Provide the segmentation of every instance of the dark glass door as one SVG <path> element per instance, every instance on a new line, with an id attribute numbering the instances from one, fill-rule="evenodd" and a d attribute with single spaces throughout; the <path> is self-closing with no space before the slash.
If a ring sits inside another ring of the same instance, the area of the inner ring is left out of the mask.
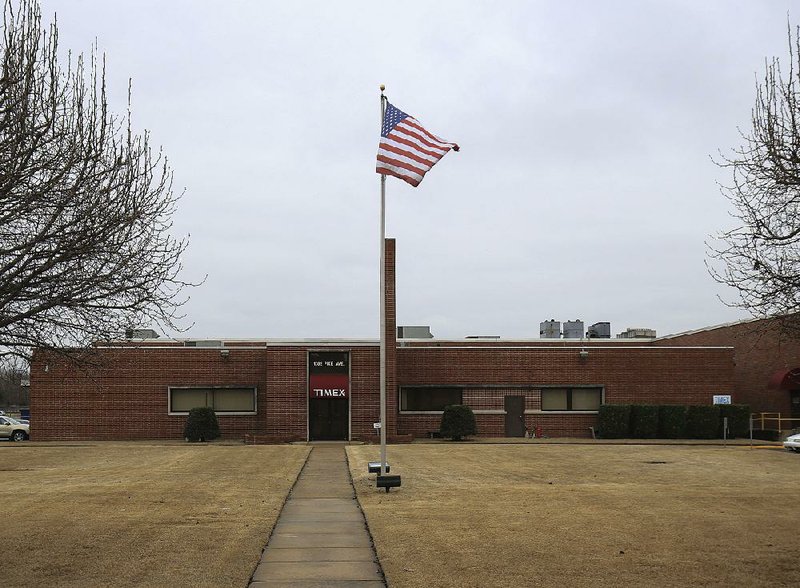
<path id="1" fill-rule="evenodd" d="M 309 428 L 310 440 L 348 440 L 349 405 L 349 398 L 310 398 L 309 403 Z"/>

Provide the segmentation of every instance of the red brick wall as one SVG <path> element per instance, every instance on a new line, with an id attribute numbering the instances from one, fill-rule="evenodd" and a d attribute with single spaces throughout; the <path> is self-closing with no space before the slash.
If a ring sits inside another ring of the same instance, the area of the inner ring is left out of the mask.
<path id="1" fill-rule="evenodd" d="M 735 363 L 734 372 L 733 402 L 750 405 L 752 412 L 780 412 L 784 416 L 790 416 L 790 391 L 769 389 L 767 385 L 773 373 L 782 369 L 800 368 L 800 342 L 789 340 L 781 336 L 774 322 L 767 320 L 743 322 L 671 337 L 656 341 L 655 345 L 729 345 L 735 348 L 734 359 Z"/>
<path id="2" fill-rule="evenodd" d="M 733 394 L 736 402 L 765 397 L 763 387 L 756 393 L 745 392 L 756 388 L 777 365 L 793 367 L 791 357 L 798 358 L 797 347 L 777 349 L 746 337 L 733 340 L 715 335 L 649 343 L 589 341 L 494 342 L 486 341 L 396 343 L 395 240 L 386 240 L 387 434 L 410 433 L 421 435 L 439 429 L 440 415 L 399 414 L 398 388 L 407 385 L 458 385 L 466 388 L 465 402 L 479 411 L 495 411 L 477 415 L 479 434 L 489 436 L 504 435 L 503 396 L 526 395 L 526 425 L 550 436 L 589 436 L 589 427 L 596 425 L 596 414 L 539 413 L 540 386 L 603 386 L 607 403 L 709 404 L 714 394 Z M 257 415 L 219 417 L 223 437 L 237 438 L 246 433 L 307 436 L 307 356 L 309 349 L 351 349 L 351 435 L 355 438 L 378 438 L 371 424 L 379 420 L 379 346 L 269 345 L 243 342 L 229 345 L 227 358 L 216 348 L 184 348 L 180 342 L 153 342 L 142 346 L 96 350 L 102 366 L 81 373 L 57 357 L 37 352 L 31 367 L 31 410 L 34 420 L 31 436 L 36 440 L 63 439 L 181 439 L 185 416 L 169 416 L 166 395 L 169 386 L 239 385 L 258 386 Z M 737 344 L 736 393 L 734 389 L 733 349 L 723 346 Z M 717 348 L 681 347 L 676 345 L 721 345 Z M 578 352 L 587 348 L 589 357 L 582 359 Z M 768 370 L 752 368 L 767 363 L 771 366 Z"/>
<path id="3" fill-rule="evenodd" d="M 307 438 L 308 391 L 307 384 L 307 355 L 309 350 L 347 350 L 347 347 L 318 347 L 310 346 L 287 346 L 279 347 L 269 346 L 267 356 L 267 386 L 268 394 L 266 416 L 268 434 L 288 435 L 292 434 Z M 373 423 L 379 418 L 379 407 L 378 346 L 350 347 L 350 391 L 351 435 L 358 438 L 374 435 Z"/>
<path id="4" fill-rule="evenodd" d="M 729 348 L 671 348 L 642 345 L 563 344 L 498 347 L 499 343 L 471 346 L 432 342 L 398 348 L 398 386 L 441 385 L 459 385 L 464 387 L 464 402 L 475 410 L 480 435 L 503 436 L 505 427 L 503 414 L 480 414 L 482 410 L 502 411 L 504 395 L 526 395 L 526 410 L 535 411 L 540 408 L 540 386 L 600 386 L 604 388 L 604 402 L 610 403 L 675 404 L 711 404 L 713 394 L 731 394 L 733 387 L 733 350 Z M 526 427 L 540 427 L 547 436 L 590 436 L 589 426 L 596 426 L 596 414 L 534 413 L 525 414 Z M 439 427 L 440 415 L 400 414 L 398 418 L 398 432 L 423 436 Z M 588 349 L 589 356 L 582 360 L 578 352 Z"/>
<path id="5" fill-rule="evenodd" d="M 712 395 L 732 392 L 733 350 L 729 348 L 673 348 L 646 346 L 632 347 L 587 347 L 589 355 L 585 360 L 579 357 L 581 346 L 553 348 L 533 346 L 526 348 L 487 347 L 479 348 L 454 348 L 434 345 L 430 347 L 399 347 L 398 352 L 398 382 L 400 386 L 432 384 L 537 386 L 542 385 L 605 385 L 607 402 L 619 403 L 634 402 L 675 404 L 710 403 Z"/>
<path id="6" fill-rule="evenodd" d="M 351 436 L 356 439 L 378 439 L 377 434 L 372 424 L 379 421 L 379 346 L 352 349 L 351 353 Z"/>
<path id="7" fill-rule="evenodd" d="M 79 371 L 62 359 L 38 353 L 32 365 L 31 410 L 35 420 L 31 435 L 34 440 L 181 439 L 186 416 L 168 414 L 167 392 L 169 386 L 205 386 L 236 385 L 257 386 L 257 415 L 219 416 L 221 431 L 224 438 L 240 438 L 246 433 L 307 437 L 307 357 L 309 349 L 335 349 L 310 346 L 280 346 L 254 350 L 230 347 L 227 358 L 223 358 L 219 348 L 149 347 L 136 348 L 98 349 L 95 359 L 103 364 L 100 368 Z M 351 377 L 351 432 L 354 437 L 374 436 L 373 424 L 379 417 L 378 346 L 350 347 Z"/>
<path id="8" fill-rule="evenodd" d="M 269 347 L 266 356 L 267 385 L 268 397 L 264 414 L 265 426 L 265 433 L 280 435 L 297 435 L 306 440 L 307 437 L 308 385 L 307 375 L 308 365 L 308 349 L 301 347 Z"/>
<path id="9" fill-rule="evenodd" d="M 256 349 L 230 347 L 225 359 L 218 348 L 150 347 L 97 350 L 104 364 L 100 368 L 80 373 L 61 359 L 38 353 L 32 365 L 31 408 L 36 423 L 31 432 L 35 440 L 64 439 L 181 439 L 185 415 L 168 416 L 167 393 L 168 386 L 243 385 L 258 386 L 258 414 L 253 416 L 221 416 L 220 421 L 223 437 L 236 438 L 248 433 L 307 436 L 307 352 L 322 347 L 285 345 Z M 396 380 L 392 369 L 387 370 L 389 433 L 411 433 L 419 435 L 438 429 L 440 415 L 399 414 L 398 385 L 459 385 L 465 387 L 465 402 L 478 411 L 502 411 L 504 395 L 525 395 L 527 411 L 538 411 L 540 386 L 602 385 L 607 403 L 659 403 L 710 404 L 712 394 L 732 393 L 733 371 L 732 348 L 671 348 L 656 346 L 590 346 L 588 359 L 579 358 L 580 346 L 491 347 L 443 347 L 431 342 L 428 347 L 391 347 L 389 357 L 396 358 Z M 354 438 L 377 438 L 372 425 L 379 417 L 378 346 L 351 346 L 351 433 Z M 525 416 L 527 427 L 540 427 L 548 436 L 589 436 L 588 427 L 595 425 L 596 415 L 531 412 Z M 496 437 L 504 434 L 504 414 L 479 414 L 477 414 L 479 434 Z"/>
<path id="10" fill-rule="evenodd" d="M 182 348 L 150 348 L 98 349 L 93 359 L 101 364 L 96 368 L 79 370 L 62 358 L 40 352 L 36 354 L 31 365 L 31 413 L 34 421 L 31 431 L 32 440 L 181 439 L 186 416 L 168 415 L 168 386 L 240 385 L 257 386 L 257 416 L 219 416 L 220 425 L 225 437 L 239 437 L 245 432 L 265 432 L 264 411 L 267 403 L 265 368 L 265 349 L 233 349 L 227 358 L 222 357 L 219 349 Z"/>
<path id="11" fill-rule="evenodd" d="M 273 346 L 252 350 L 244 343 L 230 344 L 226 358 L 215 348 L 184 347 L 181 342 L 147 342 L 142 345 L 95 349 L 94 361 L 102 362 L 100 367 L 79 371 L 62 359 L 39 352 L 32 363 L 31 410 L 35 420 L 31 438 L 38 440 L 65 439 L 178 439 L 182 437 L 185 415 L 168 415 L 167 392 L 169 386 L 245 385 L 258 387 L 257 415 L 219 416 L 223 437 L 237 438 L 246 433 L 307 437 L 308 392 L 307 387 L 307 355 L 309 349 L 335 349 L 328 346 Z M 351 436 L 355 438 L 377 438 L 373 423 L 379 421 L 379 349 L 377 345 L 350 347 L 351 375 Z M 387 238 L 386 243 L 387 433 L 396 434 L 396 398 L 395 241 Z"/>

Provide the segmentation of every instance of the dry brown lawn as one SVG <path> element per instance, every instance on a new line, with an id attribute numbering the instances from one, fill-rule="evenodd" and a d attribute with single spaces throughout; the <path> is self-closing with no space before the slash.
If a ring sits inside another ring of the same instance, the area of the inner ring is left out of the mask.
<path id="1" fill-rule="evenodd" d="M 308 447 L 195 444 L 95 443 L 70 446 L 28 443 L 1 443 L 0 448 L 0 575 L 4 586 L 52 586 L 245 587 L 286 497 L 307 455 Z"/>
<path id="2" fill-rule="evenodd" d="M 515 445 L 438 444 L 389 447 L 388 459 L 393 472 L 403 475 L 403 487 L 388 494 L 374 488 L 374 476 L 367 476 L 367 461 L 379 459 L 377 446 L 348 447 L 355 486 L 390 587 L 479 586 L 626 587 L 630 586 L 679 587 L 708 586 L 757 587 L 800 586 L 800 456 L 782 450 L 703 446 Z"/>

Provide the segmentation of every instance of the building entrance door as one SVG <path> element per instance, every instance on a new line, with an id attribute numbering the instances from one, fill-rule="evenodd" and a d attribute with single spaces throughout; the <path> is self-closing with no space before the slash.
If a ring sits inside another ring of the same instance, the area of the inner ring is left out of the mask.
<path id="1" fill-rule="evenodd" d="M 348 440 L 349 405 L 349 398 L 310 398 L 309 403 L 309 434 L 310 440 Z"/>
<path id="2" fill-rule="evenodd" d="M 349 351 L 329 351 L 309 351 L 308 360 L 308 422 L 309 440 L 349 440 L 350 360 Z"/>
<path id="3" fill-rule="evenodd" d="M 505 416 L 505 437 L 524 437 L 525 433 L 525 423 L 524 418 L 525 396 L 505 396 L 504 400 Z"/>

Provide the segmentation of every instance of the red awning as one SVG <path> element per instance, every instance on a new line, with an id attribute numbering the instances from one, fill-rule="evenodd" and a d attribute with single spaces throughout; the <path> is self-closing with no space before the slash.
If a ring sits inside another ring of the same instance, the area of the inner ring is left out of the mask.
<path id="1" fill-rule="evenodd" d="M 768 388 L 772 389 L 787 390 L 800 388 L 800 368 L 796 368 L 792 369 L 787 369 L 776 371 L 771 377 L 768 384 Z"/>

